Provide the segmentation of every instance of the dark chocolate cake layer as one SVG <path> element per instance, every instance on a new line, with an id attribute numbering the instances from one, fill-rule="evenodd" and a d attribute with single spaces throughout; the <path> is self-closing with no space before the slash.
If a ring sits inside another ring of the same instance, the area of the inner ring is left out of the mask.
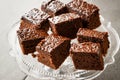
<path id="1" fill-rule="evenodd" d="M 45 1 L 42 3 L 41 10 L 47 13 L 52 16 L 61 15 L 59 14 L 67 13 L 68 12 L 67 8 L 65 4 L 57 0 L 47 0 L 49 1 Z"/>
<path id="2" fill-rule="evenodd" d="M 71 12 L 79 14 L 80 18 L 81 17 L 84 29 L 85 28 L 94 29 L 98 27 L 98 25 L 99 27 L 101 23 L 100 22 L 99 13 L 99 9 L 96 5 L 90 4 L 82 0 L 75 0 L 71 1 L 71 2 L 67 4 L 67 9 L 68 7 L 69 12 Z"/>
<path id="3" fill-rule="evenodd" d="M 107 53 L 107 49 L 108 51 L 109 46 L 108 33 L 106 32 L 101 32 L 94 30 L 87 29 L 85 28 L 80 28 L 78 32 L 77 33 L 77 38 L 80 43 L 85 42 L 89 42 L 89 41 L 97 43 L 100 43 L 101 45 L 103 55 L 106 55 Z"/>
<path id="4" fill-rule="evenodd" d="M 72 44 L 70 51 L 70 55 L 72 58 L 75 68 L 77 69 L 92 70 L 103 70 L 104 66 L 103 62 L 103 58 L 101 52 L 101 48 L 99 43 L 87 42 L 82 43 L 76 44 L 77 43 Z"/>
<path id="5" fill-rule="evenodd" d="M 21 21 L 20 29 L 27 28 L 31 28 L 42 29 L 46 31 L 49 29 L 49 25 L 48 18 L 51 16 L 46 13 L 39 10 L 35 8 L 31 10 L 29 12 L 22 16 Z"/>
<path id="6" fill-rule="evenodd" d="M 47 37 L 39 43 L 36 47 L 36 51 L 39 52 L 38 57 L 38 61 L 54 69 L 60 68 L 59 67 L 64 61 L 68 56 L 69 54 L 70 43 L 70 39 L 69 39 L 61 36 L 51 35 Z"/>
<path id="7" fill-rule="evenodd" d="M 21 48 L 24 54 L 33 53 L 35 50 L 36 45 L 43 39 L 49 35 L 43 30 L 39 30 L 33 29 L 24 28 L 24 29 L 19 30 L 18 29 L 17 34 Z"/>
<path id="8" fill-rule="evenodd" d="M 70 38 L 75 38 L 76 36 L 76 34 L 79 28 L 83 26 L 82 25 L 81 19 L 78 14 L 72 13 L 67 13 L 65 14 L 61 14 L 61 15 L 50 18 L 49 19 L 50 24 L 53 32 L 54 34 L 64 36 Z"/>

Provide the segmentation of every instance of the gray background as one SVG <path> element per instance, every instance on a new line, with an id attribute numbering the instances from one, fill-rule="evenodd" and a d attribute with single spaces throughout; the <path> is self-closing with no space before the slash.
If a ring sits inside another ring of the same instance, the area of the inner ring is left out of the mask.
<path id="1" fill-rule="evenodd" d="M 39 7 L 39 5 L 41 2 L 41 0 L 0 0 L 0 80 L 31 80 L 28 78 L 26 78 L 26 74 L 21 71 L 18 66 L 16 62 L 15 58 L 11 57 L 8 53 L 9 51 L 9 47 L 7 39 L 7 33 L 9 30 L 12 24 L 16 22 L 20 17 L 23 14 L 27 11 L 35 7 Z M 101 15 L 107 20 L 112 22 L 112 26 L 116 29 L 119 34 L 120 34 L 120 4 L 120 0 L 93 0 L 95 3 L 96 4 L 99 6 Z M 98 77 L 93 80 L 120 80 L 120 49 L 118 53 L 115 57 L 115 63 L 107 67 L 105 71 Z"/>

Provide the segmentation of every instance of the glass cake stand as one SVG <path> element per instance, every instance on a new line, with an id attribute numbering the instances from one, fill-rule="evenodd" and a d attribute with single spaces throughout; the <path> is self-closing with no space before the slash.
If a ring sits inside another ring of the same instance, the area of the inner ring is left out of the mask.
<path id="1" fill-rule="evenodd" d="M 93 79 L 98 76 L 105 70 L 107 66 L 114 63 L 115 61 L 114 57 L 117 52 L 118 52 L 120 45 L 120 39 L 117 32 L 116 31 L 111 25 L 111 22 L 109 22 L 105 21 L 103 17 L 101 15 L 100 17 L 102 25 L 98 28 L 97 29 L 97 30 L 102 31 L 107 31 L 109 33 L 110 49 L 109 47 L 108 52 L 106 56 L 105 58 L 104 56 L 104 70 L 100 71 L 92 70 L 79 70 L 75 69 L 71 59 L 69 56 L 65 61 L 60 67 L 59 69 L 55 70 L 48 67 L 44 65 L 37 61 L 37 58 L 33 58 L 30 54 L 28 55 L 23 55 L 23 54 L 20 48 L 18 40 L 16 33 L 16 30 L 18 30 L 20 22 L 21 21 L 16 22 L 11 28 L 9 31 L 8 36 L 8 40 L 11 47 L 10 54 L 11 56 L 15 57 L 18 64 L 21 70 L 30 76 L 40 79 L 54 80 L 65 79 L 73 79 L 71 80 L 76 79 L 74 80 L 79 79 Z M 73 41 L 75 41 L 74 39 Z"/>

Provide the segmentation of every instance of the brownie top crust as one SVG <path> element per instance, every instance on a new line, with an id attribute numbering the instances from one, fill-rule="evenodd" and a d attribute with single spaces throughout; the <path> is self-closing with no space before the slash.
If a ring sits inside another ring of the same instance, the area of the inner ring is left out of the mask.
<path id="1" fill-rule="evenodd" d="M 70 51 L 75 52 L 79 52 L 92 53 L 99 53 L 100 51 L 100 44 L 98 43 L 88 42 L 84 42 L 82 43 L 73 43 L 71 46 L 71 47 Z"/>
<path id="2" fill-rule="evenodd" d="M 63 8 L 64 6 L 65 8 L 65 4 L 57 0 L 53 0 L 55 1 L 51 1 L 51 3 L 49 3 L 48 7 L 47 5 L 47 9 L 51 10 L 55 13 L 59 10 Z"/>
<path id="3" fill-rule="evenodd" d="M 39 10 L 40 9 L 33 8 L 35 9 L 30 10 L 28 13 L 24 13 L 26 14 L 22 16 L 22 19 L 25 19 L 36 25 L 41 25 L 39 24 L 50 17 L 50 15 L 48 15 L 48 14 L 44 12 Z"/>
<path id="4" fill-rule="evenodd" d="M 86 36 L 91 37 L 98 38 L 102 40 L 104 40 L 105 37 L 108 37 L 108 32 L 101 32 L 93 30 L 92 30 L 85 28 L 79 28 L 78 33 L 77 31 L 77 36 Z"/>
<path id="5" fill-rule="evenodd" d="M 47 37 L 38 44 L 36 48 L 42 50 L 47 51 L 45 52 L 50 52 L 62 43 L 67 40 L 71 41 L 69 40 L 71 39 L 67 38 L 61 36 L 51 35 Z"/>
<path id="6" fill-rule="evenodd" d="M 54 0 L 45 0 L 44 2 L 43 0 L 41 7 L 46 8 L 52 1 L 56 1 Z"/>
<path id="7" fill-rule="evenodd" d="M 67 4 L 68 8 L 70 8 L 75 11 L 77 11 L 78 15 L 79 13 L 81 17 L 89 16 L 90 15 L 94 12 L 98 10 L 99 10 L 98 7 L 92 4 L 90 4 L 82 0 L 75 0 L 71 1 L 71 2 Z"/>
<path id="8" fill-rule="evenodd" d="M 68 21 L 74 19 L 79 18 L 81 17 L 77 14 L 73 13 L 64 13 L 66 14 L 61 14 L 61 15 L 50 18 L 49 17 L 49 21 L 53 23 L 54 24 L 62 23 L 63 22 Z"/>
<path id="9" fill-rule="evenodd" d="M 17 31 L 18 37 L 19 37 L 21 41 L 32 40 L 40 38 L 44 38 L 49 35 L 43 30 L 38 30 L 26 28 L 25 29 L 19 30 Z"/>

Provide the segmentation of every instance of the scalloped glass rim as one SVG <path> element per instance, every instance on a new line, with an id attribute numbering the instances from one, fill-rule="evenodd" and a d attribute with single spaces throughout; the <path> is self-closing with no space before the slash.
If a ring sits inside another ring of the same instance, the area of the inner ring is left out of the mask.
<path id="1" fill-rule="evenodd" d="M 109 22 L 105 21 L 103 17 L 101 15 L 100 17 L 102 25 L 98 28 L 97 29 L 97 30 L 102 31 L 107 31 L 109 34 L 110 47 L 108 51 L 108 53 L 104 59 L 104 70 L 100 71 L 88 70 L 74 70 L 73 67 L 71 67 L 73 68 L 69 67 L 74 65 L 70 65 L 70 61 L 67 61 L 71 59 L 68 56 L 68 58 L 65 62 L 63 66 L 67 66 L 65 67 L 59 67 L 61 68 L 57 70 L 53 70 L 49 68 L 44 65 L 40 64 L 40 63 L 38 64 L 37 60 L 33 61 L 32 60 L 31 56 L 29 54 L 29 59 L 27 56 L 20 54 L 22 53 L 20 49 L 19 48 L 18 39 L 17 41 L 16 31 L 19 27 L 19 25 L 20 21 L 19 21 L 12 25 L 12 26 L 9 32 L 8 33 L 8 40 L 11 47 L 11 49 L 9 53 L 11 54 L 9 55 L 16 57 L 16 59 L 18 63 L 18 64 L 22 71 L 31 76 L 33 76 L 37 78 L 44 79 L 60 79 L 64 78 L 65 80 L 65 78 L 74 79 L 92 79 L 98 76 L 105 70 L 107 66 L 114 63 L 115 61 L 114 56 L 118 51 L 120 47 L 120 39 L 118 34 L 115 29 L 111 26 L 111 22 Z M 62 74 L 60 73 L 63 68 L 63 73 L 66 68 L 67 70 L 67 68 L 71 69 L 71 72 L 69 72 Z M 66 65 L 67 63 L 69 66 Z M 41 70 L 40 68 L 41 65 Z M 47 69 L 47 73 L 46 71 Z"/>

